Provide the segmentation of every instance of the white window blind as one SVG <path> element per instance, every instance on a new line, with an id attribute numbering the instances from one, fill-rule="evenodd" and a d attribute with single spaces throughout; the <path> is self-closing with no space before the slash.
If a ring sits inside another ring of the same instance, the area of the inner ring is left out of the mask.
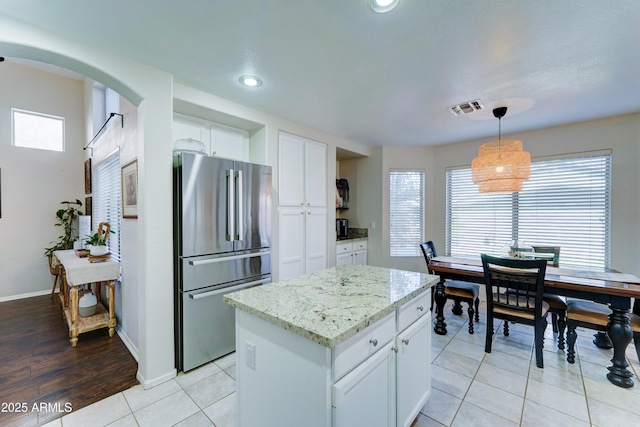
<path id="1" fill-rule="evenodd" d="M 560 265 L 605 268 L 609 268 L 611 171 L 611 153 L 599 153 L 578 157 L 534 161 L 531 166 L 531 178 L 525 182 L 522 190 L 513 194 L 497 195 L 479 193 L 476 185 L 472 183 L 470 168 L 447 170 L 446 236 L 446 250 L 449 255 L 476 255 L 482 253 L 497 255 L 504 254 L 503 248 L 512 240 L 521 240 L 530 245 L 551 246 L 560 246 Z"/>
<path id="2" fill-rule="evenodd" d="M 391 170 L 390 175 L 390 257 L 405 257 L 422 256 L 419 246 L 423 242 L 424 234 L 424 213 L 425 175 L 424 171 Z"/>
<path id="3" fill-rule="evenodd" d="M 93 233 L 96 230 L 100 222 L 109 222 L 112 231 L 116 234 L 110 234 L 108 241 L 109 250 L 112 256 L 120 262 L 120 229 L 121 207 L 121 191 L 120 164 L 119 153 L 117 150 L 95 166 L 94 170 L 93 183 L 92 215 Z"/>

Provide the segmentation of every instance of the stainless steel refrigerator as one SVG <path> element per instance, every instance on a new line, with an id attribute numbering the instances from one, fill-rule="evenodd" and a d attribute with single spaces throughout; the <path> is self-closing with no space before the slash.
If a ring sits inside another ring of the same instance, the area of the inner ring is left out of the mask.
<path id="1" fill-rule="evenodd" d="M 188 371 L 235 350 L 235 311 L 221 301 L 224 294 L 271 282 L 271 167 L 217 158 L 199 154 L 183 152 L 174 156 L 174 196 L 175 314 L 176 357 L 178 370 Z"/>

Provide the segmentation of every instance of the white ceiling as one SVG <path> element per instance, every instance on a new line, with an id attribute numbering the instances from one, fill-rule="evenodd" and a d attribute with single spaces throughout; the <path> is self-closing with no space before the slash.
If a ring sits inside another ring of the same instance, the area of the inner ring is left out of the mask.
<path id="1" fill-rule="evenodd" d="M 93 0 L 0 0 L 0 13 L 173 73 L 174 80 L 226 98 L 367 145 L 432 145 L 497 135 L 497 124 L 490 109 L 505 105 L 510 109 L 502 123 L 503 134 L 640 111 L 640 0 L 553 0 L 525 1 L 503 0 L 402 0 L 393 12 L 375 15 L 368 7 L 368 0 L 112 0 L 108 2 Z M 455 118 L 446 107 L 479 98 L 488 109 Z M 260 76 L 265 83 L 259 88 L 240 87 L 238 76 L 248 73 Z"/>

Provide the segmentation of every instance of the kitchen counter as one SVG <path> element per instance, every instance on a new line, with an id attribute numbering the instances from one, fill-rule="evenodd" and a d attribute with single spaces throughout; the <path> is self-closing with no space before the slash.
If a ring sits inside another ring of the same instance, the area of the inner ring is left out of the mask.
<path id="1" fill-rule="evenodd" d="M 436 284 L 439 276 L 365 265 L 356 265 L 350 264 L 323 270 L 310 274 L 275 283 L 225 295 L 224 302 L 326 347 L 332 348 Z"/>
<path id="2" fill-rule="evenodd" d="M 224 302 L 236 308 L 236 357 L 237 425 L 241 427 L 262 425 L 277 426 L 338 427 L 360 425 L 410 426 L 429 397 L 431 389 L 431 288 L 440 279 L 434 275 L 356 264 L 349 264 L 318 271 L 307 275 L 224 295 Z"/>

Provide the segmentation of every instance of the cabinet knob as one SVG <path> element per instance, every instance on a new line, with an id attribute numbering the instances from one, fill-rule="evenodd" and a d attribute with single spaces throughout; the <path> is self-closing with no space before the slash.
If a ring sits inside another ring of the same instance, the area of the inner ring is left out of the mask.
<path id="1" fill-rule="evenodd" d="M 407 339 L 403 339 L 402 342 L 403 344 L 408 345 L 409 345 L 409 340 Z"/>
<path id="2" fill-rule="evenodd" d="M 390 349 L 396 353 L 398 353 L 398 347 L 395 347 L 395 346 Z"/>
<path id="3" fill-rule="evenodd" d="M 376 339 L 371 339 L 370 342 L 374 347 L 377 346 L 378 342 L 378 340 Z"/>
<path id="4" fill-rule="evenodd" d="M 307 202 L 307 206 L 310 206 L 310 202 Z"/>
<path id="5" fill-rule="evenodd" d="M 423 306 L 419 306 L 416 308 L 420 311 L 424 311 L 424 307 Z"/>

